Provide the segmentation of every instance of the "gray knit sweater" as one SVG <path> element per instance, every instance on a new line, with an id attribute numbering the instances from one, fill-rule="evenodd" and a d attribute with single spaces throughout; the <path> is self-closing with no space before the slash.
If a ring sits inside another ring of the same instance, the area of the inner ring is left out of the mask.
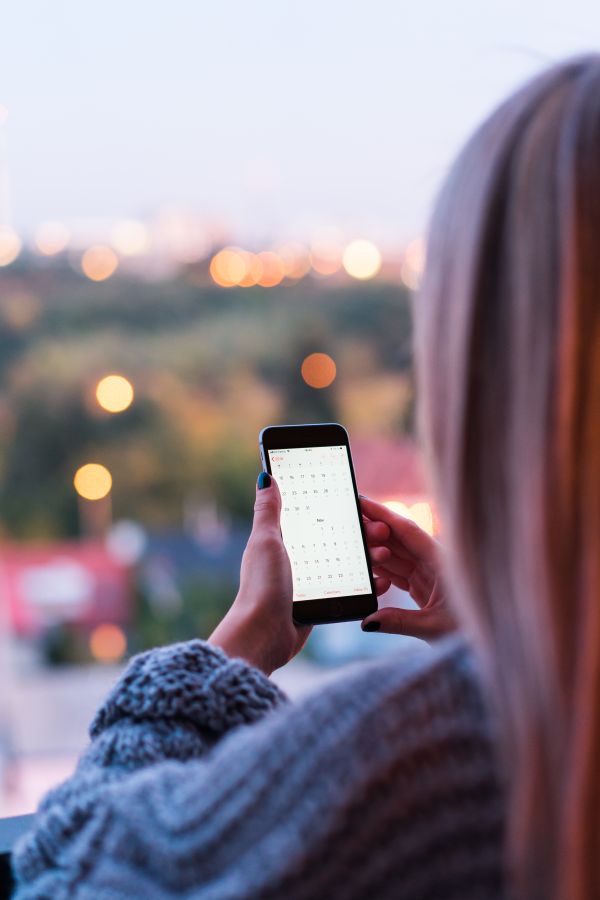
<path id="1" fill-rule="evenodd" d="M 488 718 L 471 654 L 454 638 L 430 652 L 404 661 L 390 660 L 367 665 L 294 706 L 261 672 L 198 640 L 145 653 L 134 658 L 91 724 L 91 743 L 71 779 L 47 795 L 31 830 L 14 853 L 19 899 L 184 898 L 191 900 L 354 898 L 409 900 L 486 900 L 503 897 L 502 856 L 503 805 Z"/>

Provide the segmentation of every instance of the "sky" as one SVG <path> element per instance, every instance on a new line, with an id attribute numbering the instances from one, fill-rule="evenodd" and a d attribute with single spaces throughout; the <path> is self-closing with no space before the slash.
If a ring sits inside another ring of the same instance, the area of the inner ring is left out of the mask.
<path id="1" fill-rule="evenodd" d="M 186 210 L 227 227 L 249 241 L 305 236 L 332 228 L 390 243 L 407 240 L 423 232 L 434 195 L 452 158 L 475 125 L 508 92 L 539 69 L 567 55 L 600 48 L 600 3 L 596 0 L 349 0 L 152 0 L 15 0 L 4 5 L 0 33 L 0 101 L 9 111 L 0 139 L 0 202 L 5 222 L 27 235 L 43 220 L 83 221 L 154 217 L 160 209 Z"/>

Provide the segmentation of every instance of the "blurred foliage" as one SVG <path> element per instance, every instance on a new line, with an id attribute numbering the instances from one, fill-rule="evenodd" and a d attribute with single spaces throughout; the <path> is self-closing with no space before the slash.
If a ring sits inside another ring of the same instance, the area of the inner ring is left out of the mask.
<path id="1" fill-rule="evenodd" d="M 188 640 L 193 637 L 205 639 L 211 634 L 234 598 L 237 591 L 237 571 L 234 580 L 220 577 L 197 577 L 187 580 L 182 584 L 176 606 L 169 608 L 159 608 L 152 600 L 148 591 L 140 590 L 135 618 L 137 625 L 131 639 L 129 651 L 136 652 L 151 647 L 165 645 L 172 642 Z"/>
<path id="2" fill-rule="evenodd" d="M 160 606 L 153 599 L 153 595 L 144 584 L 139 584 L 128 637 L 127 656 L 149 648 L 196 638 L 206 639 L 213 631 L 234 598 L 237 590 L 237 580 L 216 576 L 198 576 L 183 581 L 177 592 L 177 602 L 170 606 Z M 94 662 L 90 649 L 90 629 L 69 622 L 55 623 L 44 630 L 39 640 L 40 657 L 46 665 L 83 664 Z"/>
<path id="3" fill-rule="evenodd" d="M 114 518 L 135 518 L 151 528 L 180 527 L 187 496 L 210 498 L 235 517 L 248 517 L 258 468 L 257 435 L 264 424 L 340 420 L 355 434 L 397 434 L 412 428 L 411 327 L 409 293 L 399 285 L 379 282 L 336 285 L 311 277 L 272 289 L 223 289 L 209 284 L 203 272 L 184 272 L 176 279 L 154 283 L 119 276 L 99 285 L 89 282 L 60 260 L 41 261 L 26 258 L 0 274 L 0 524 L 6 535 L 21 538 L 74 536 L 78 530 L 77 502 L 72 485 L 74 470 L 87 461 L 103 462 L 112 472 Z M 133 381 L 137 397 L 129 411 L 113 416 L 98 409 L 94 396 L 96 381 L 108 372 L 121 372 Z M 339 371 L 330 389 L 312 390 L 299 377 L 303 357 L 318 350 L 332 355 Z"/>
<path id="4" fill-rule="evenodd" d="M 47 628 L 41 637 L 39 649 L 41 658 L 46 665 L 52 666 L 88 662 L 90 661 L 90 655 L 85 635 L 79 630 L 70 627 L 66 624 L 57 624 Z"/>

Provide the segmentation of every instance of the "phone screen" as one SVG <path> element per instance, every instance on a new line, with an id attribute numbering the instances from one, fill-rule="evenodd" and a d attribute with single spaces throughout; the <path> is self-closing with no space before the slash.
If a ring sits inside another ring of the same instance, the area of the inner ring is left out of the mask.
<path id="1" fill-rule="evenodd" d="M 371 593 L 368 564 L 363 543 L 348 454 L 346 445 L 278 449 L 268 449 L 271 472 L 276 479 L 282 495 L 281 527 L 283 540 L 292 565 L 294 602 Z"/>

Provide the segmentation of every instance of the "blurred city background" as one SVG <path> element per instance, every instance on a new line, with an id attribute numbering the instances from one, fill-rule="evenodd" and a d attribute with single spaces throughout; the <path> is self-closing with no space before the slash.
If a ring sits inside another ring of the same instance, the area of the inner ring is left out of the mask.
<path id="1" fill-rule="evenodd" d="M 437 526 L 415 437 L 415 402 L 411 349 L 411 307 L 426 259 L 425 229 L 432 198 L 457 148 L 484 114 L 514 85 L 556 58 L 600 45 L 600 12 L 593 2 L 553 3 L 454 3 L 357 2 L 245 3 L 104 3 L 100 8 L 59 0 L 51 5 L 27 0 L 3 12 L 0 48 L 0 815 L 31 811 L 44 791 L 68 773 L 86 741 L 86 724 L 130 654 L 156 644 L 208 635 L 235 596 L 259 467 L 256 436 L 264 424 L 339 421 L 349 429 L 359 488 L 434 532 Z M 362 633 L 357 622 L 317 628 L 300 658 L 275 676 L 293 696 L 339 674 L 339 666 L 379 653 L 417 652 L 420 642 Z M 393 589 L 383 603 L 407 602 Z"/>

